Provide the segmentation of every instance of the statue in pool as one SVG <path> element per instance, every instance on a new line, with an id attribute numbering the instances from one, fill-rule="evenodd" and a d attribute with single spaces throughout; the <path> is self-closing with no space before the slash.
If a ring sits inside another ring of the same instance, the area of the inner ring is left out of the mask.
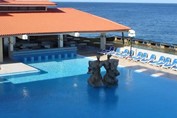
<path id="1" fill-rule="evenodd" d="M 89 61 L 88 74 L 91 74 L 90 79 L 89 77 L 88 82 L 91 86 L 95 87 L 99 87 L 103 85 L 102 78 L 100 71 L 100 70 L 102 66 L 102 64 L 100 60 L 100 56 L 97 56 L 97 60 L 95 61 Z"/>
<path id="2" fill-rule="evenodd" d="M 95 87 L 106 86 L 113 86 L 118 85 L 118 80 L 115 78 L 120 74 L 119 71 L 117 69 L 118 64 L 118 60 L 114 59 L 110 59 L 111 55 L 108 55 L 108 59 L 104 61 L 100 61 L 100 56 L 97 56 L 97 60 L 95 61 L 89 61 L 89 64 L 88 73 L 91 74 L 90 79 L 89 77 L 88 82 L 91 86 Z M 101 75 L 101 71 L 100 70 L 102 66 L 106 69 L 106 73 L 103 78 Z"/>
<path id="3" fill-rule="evenodd" d="M 119 61 L 115 59 L 110 59 L 111 55 L 108 55 L 108 59 L 107 60 L 103 62 L 103 66 L 106 70 L 106 73 L 103 78 L 103 82 L 105 86 L 113 86 L 118 84 L 118 79 L 115 78 L 119 75 L 120 75 L 119 71 L 117 69 L 118 63 Z"/>

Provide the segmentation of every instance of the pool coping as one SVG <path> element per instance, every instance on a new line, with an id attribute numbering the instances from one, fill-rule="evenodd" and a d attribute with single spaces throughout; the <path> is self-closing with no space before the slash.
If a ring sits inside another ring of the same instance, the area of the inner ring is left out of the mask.
<path id="1" fill-rule="evenodd" d="M 27 64 L 19 62 L 18 63 L 14 62 L 15 63 L 1 64 L 0 75 L 0 79 L 2 79 L 1 77 L 11 76 L 18 75 L 27 74 L 31 74 L 40 72 L 41 71 Z"/>
<path id="2" fill-rule="evenodd" d="M 12 72 L 12 73 L 0 74 L 0 77 L 13 76 L 13 75 L 32 74 L 32 73 L 38 73 L 38 72 L 41 72 L 39 70 L 23 71 L 22 72 Z M 1 79 L 1 78 L 0 79 Z"/>

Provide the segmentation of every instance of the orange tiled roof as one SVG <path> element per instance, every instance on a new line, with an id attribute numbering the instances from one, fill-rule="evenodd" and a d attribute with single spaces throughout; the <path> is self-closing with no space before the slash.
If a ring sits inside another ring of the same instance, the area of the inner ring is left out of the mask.
<path id="1" fill-rule="evenodd" d="M 54 6 L 57 4 L 53 2 L 51 2 L 48 0 L 0 0 L 0 5 L 8 5 L 6 6 L 11 5 L 45 5 Z"/>
<path id="2" fill-rule="evenodd" d="M 131 28 L 128 27 L 114 22 L 94 15 L 84 12 L 71 8 L 63 8 L 59 9 L 52 9 L 46 12 L 26 13 L 0 13 L 0 36 L 16 35 L 27 34 L 39 34 L 58 33 L 79 32 L 99 32 L 120 31 L 127 31 Z"/>

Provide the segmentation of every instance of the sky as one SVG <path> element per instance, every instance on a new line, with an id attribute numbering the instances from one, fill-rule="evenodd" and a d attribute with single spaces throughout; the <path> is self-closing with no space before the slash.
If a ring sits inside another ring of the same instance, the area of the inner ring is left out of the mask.
<path id="1" fill-rule="evenodd" d="M 62 2 L 123 2 L 124 4 L 124 2 L 139 3 L 177 3 L 177 0 L 53 0 L 51 1 Z"/>

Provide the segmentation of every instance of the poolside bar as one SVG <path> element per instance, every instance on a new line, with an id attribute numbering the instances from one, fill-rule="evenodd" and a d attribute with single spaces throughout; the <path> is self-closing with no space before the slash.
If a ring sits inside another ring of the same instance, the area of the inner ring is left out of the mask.
<path id="1" fill-rule="evenodd" d="M 77 45 L 82 47 L 87 46 L 88 41 L 77 44 L 78 41 L 71 41 L 65 37 L 70 34 L 77 34 L 77 37 L 81 33 L 100 33 L 100 45 L 101 50 L 106 48 L 106 32 L 127 32 L 131 28 L 100 17 L 81 11 L 71 8 L 57 8 L 55 3 L 47 0 L 25 0 L 21 1 L 17 0 L 4 0 L 0 2 L 0 20 L 1 18 L 0 26 L 4 28 L 0 28 L 0 49 L 1 47 L 0 56 L 0 62 L 3 62 L 3 58 L 9 58 L 9 57 L 13 59 L 14 55 L 21 51 L 24 52 L 29 53 L 28 51 L 32 52 L 32 51 L 36 52 L 38 50 L 45 50 L 47 51 L 52 49 L 61 48 L 67 48 L 72 47 Z"/>

